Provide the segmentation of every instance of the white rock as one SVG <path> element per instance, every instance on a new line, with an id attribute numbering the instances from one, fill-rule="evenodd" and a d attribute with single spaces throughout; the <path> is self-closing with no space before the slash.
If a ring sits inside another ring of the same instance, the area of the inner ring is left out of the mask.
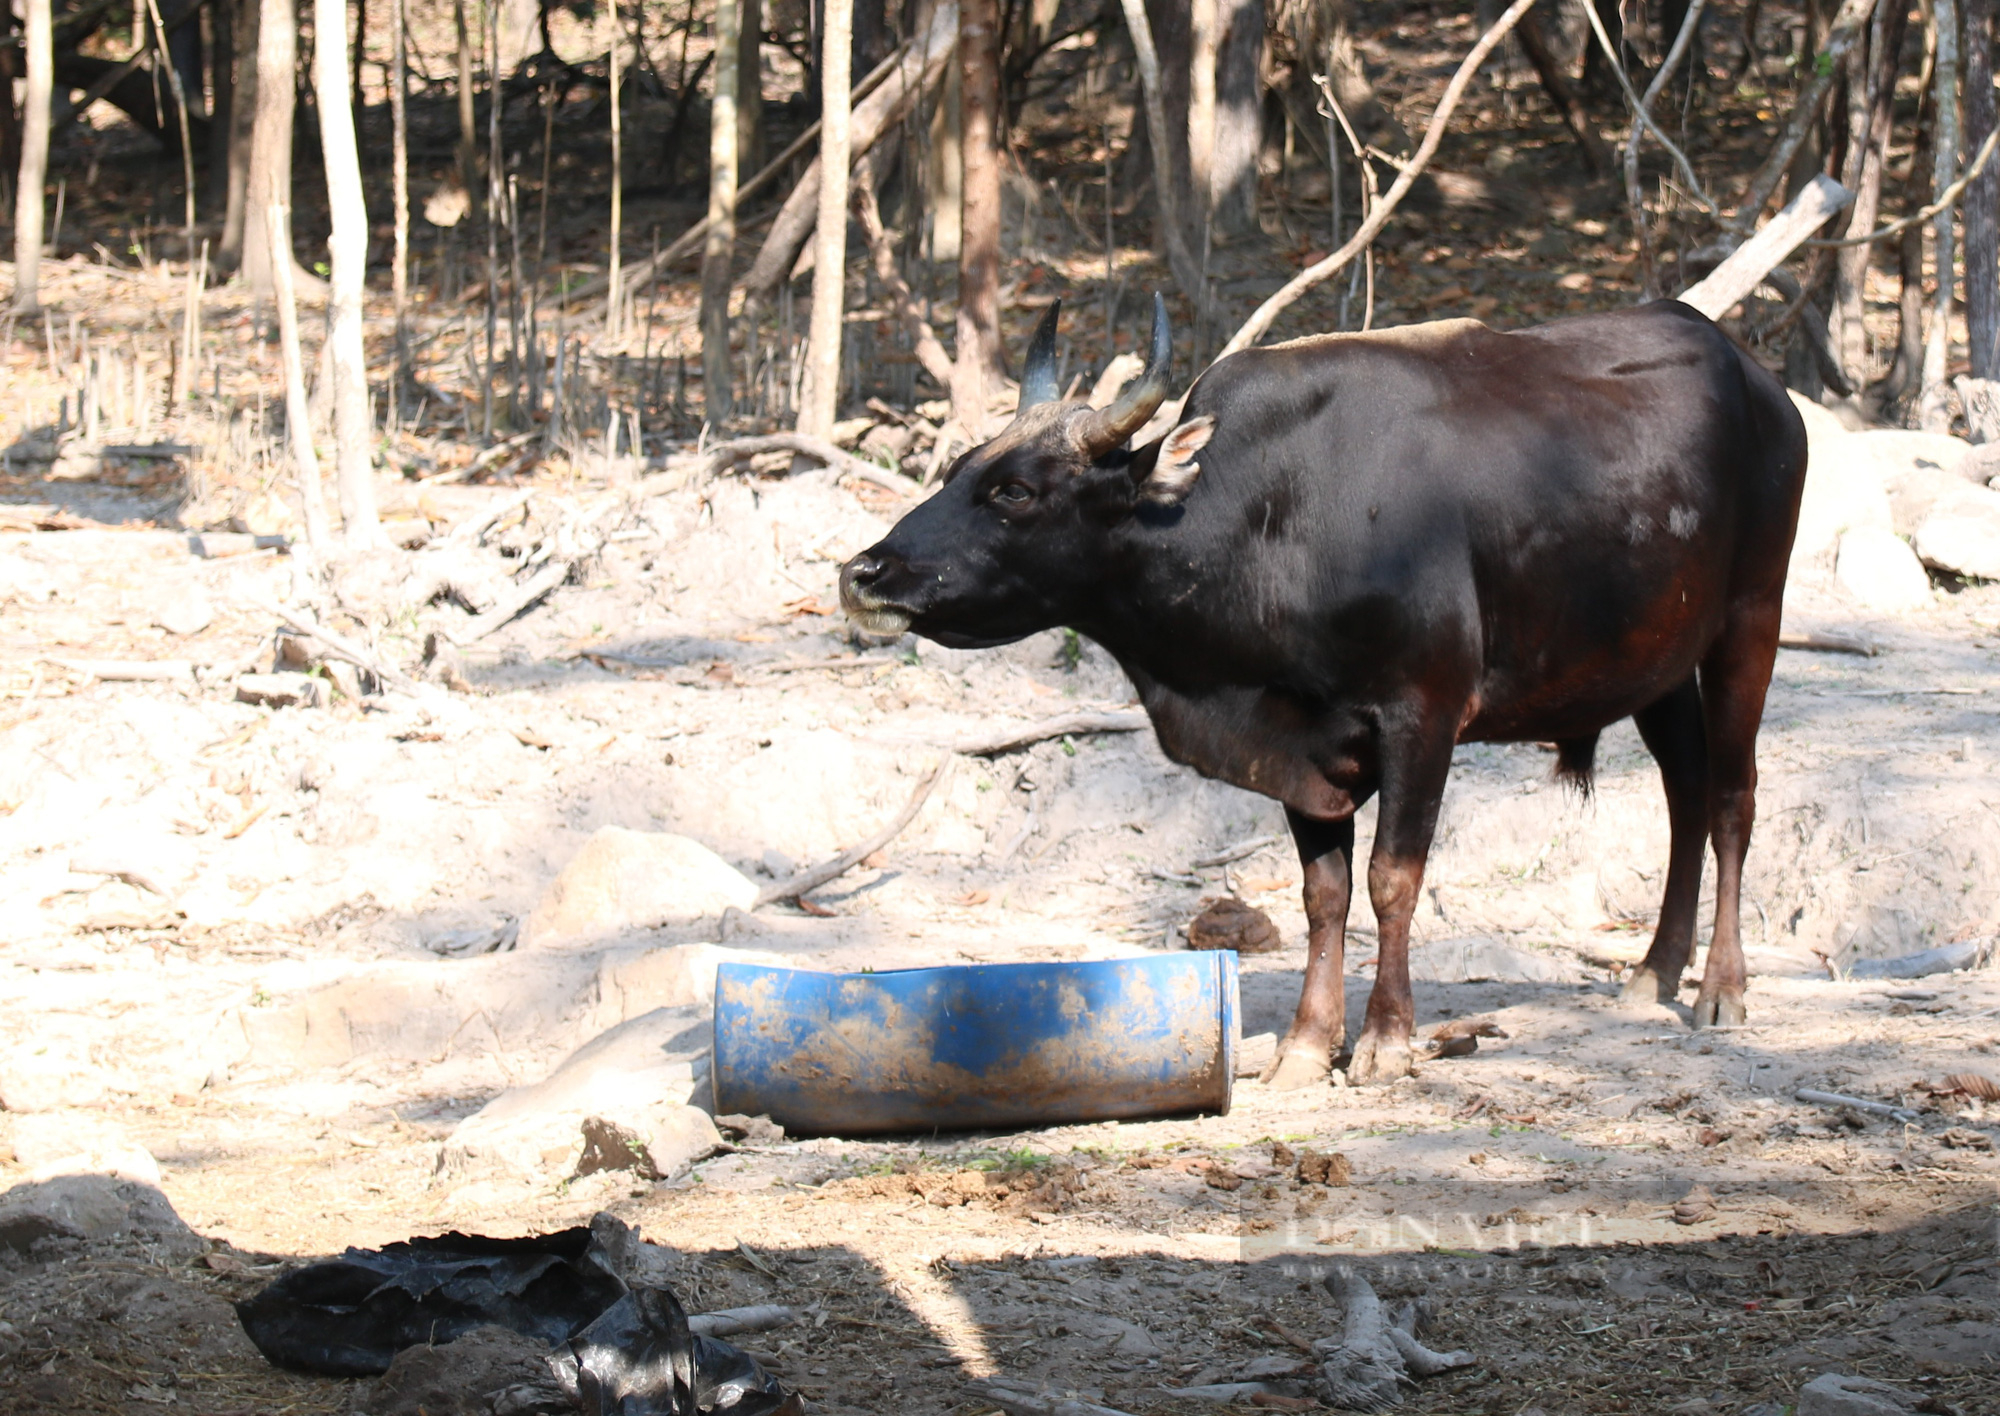
<path id="1" fill-rule="evenodd" d="M 1965 484 L 1937 500 L 1915 533 L 1915 550 L 1926 564 L 1977 579 L 2000 580 L 2000 492 Z"/>
<path id="2" fill-rule="evenodd" d="M 580 1125 L 581 1148 L 574 1173 L 578 1177 L 602 1170 L 629 1170 L 642 1179 L 668 1179 L 683 1173 L 697 1162 L 715 1153 L 722 1145 L 721 1136 L 708 1114 L 697 1107 L 682 1105 L 649 1108 L 643 1112 L 609 1116 L 591 1114 Z"/>
<path id="3" fill-rule="evenodd" d="M 1863 1377 L 1828 1373 L 1816 1378 L 1801 1389 L 1794 1416 L 1901 1416 L 1915 1409 L 1919 1399 L 1891 1385 Z"/>
<path id="4" fill-rule="evenodd" d="M 708 1114 L 690 1102 L 707 1094 L 710 1009 L 700 1006 L 659 1008 L 607 1030 L 577 1050 L 541 1082 L 509 1089 L 460 1123 L 442 1150 L 440 1168 L 461 1174 L 495 1164 L 528 1174 L 587 1172 L 598 1169 L 634 1169 L 652 1179 L 673 1175 L 722 1144 Z"/>
<path id="5" fill-rule="evenodd" d="M 758 894 L 756 885 L 708 848 L 687 837 L 607 826 L 595 832 L 552 882 L 522 927 L 522 947 L 573 948 L 668 922 L 683 922 L 720 915 L 729 908 L 749 910 Z"/>
<path id="6" fill-rule="evenodd" d="M 1792 554 L 1793 568 L 1809 565 L 1835 547 L 1842 533 L 1859 528 L 1889 529 L 1892 524 L 1891 506 L 1884 479 L 1883 464 L 1861 440 L 1864 435 L 1841 433 L 1812 440 L 1809 447 L 1807 475 Z"/>
<path id="7" fill-rule="evenodd" d="M 155 613 L 153 623 L 177 636 L 191 636 L 199 633 L 210 625 L 215 617 L 213 607 L 206 595 L 198 589 L 192 588 L 176 594 L 169 594 Z"/>
<path id="8" fill-rule="evenodd" d="M 1820 440 L 1845 435 L 1849 430 L 1835 412 L 1794 390 L 1787 389 L 1788 396 L 1799 413 L 1806 427 L 1809 443 L 1816 445 Z M 1133 360 L 1126 379 L 1136 375 L 1140 366 L 1135 356 L 1127 355 L 1119 357 Z"/>
<path id="9" fill-rule="evenodd" d="M 1927 607 L 1932 600 L 1929 580 L 1914 550 L 1891 531 L 1881 526 L 1866 526 L 1847 531 L 1840 537 L 1836 571 L 1838 579 L 1854 598 L 1869 609 L 1886 613 Z"/>

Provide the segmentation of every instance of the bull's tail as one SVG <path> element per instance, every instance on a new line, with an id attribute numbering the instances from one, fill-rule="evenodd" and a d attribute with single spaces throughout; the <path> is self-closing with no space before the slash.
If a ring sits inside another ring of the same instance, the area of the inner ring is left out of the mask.
<path id="1" fill-rule="evenodd" d="M 1560 740 L 1557 744 L 1558 753 L 1554 771 L 1555 778 L 1587 800 L 1592 794 L 1594 786 L 1594 765 L 1598 739 L 1598 733 L 1592 733 L 1587 736 Z"/>

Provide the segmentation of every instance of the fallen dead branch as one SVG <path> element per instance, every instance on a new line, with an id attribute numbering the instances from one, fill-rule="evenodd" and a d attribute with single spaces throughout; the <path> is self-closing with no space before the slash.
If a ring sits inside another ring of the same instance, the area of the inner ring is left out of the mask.
<path id="1" fill-rule="evenodd" d="M 378 681 L 412 694 L 422 694 L 422 687 L 406 674 L 367 652 L 344 636 L 322 625 L 311 616 L 289 610 L 280 605 L 249 594 L 240 594 L 239 599 L 250 607 L 277 618 L 295 631 L 316 641 L 330 656 L 352 664 L 375 676 Z"/>
<path id="2" fill-rule="evenodd" d="M 1151 723 L 1143 711 L 1079 713 L 1058 716 L 991 736 L 962 739 L 952 745 L 952 751 L 967 756 L 993 756 L 1016 750 L 1051 738 L 1106 733 L 1134 732 L 1147 728 Z"/>
<path id="3" fill-rule="evenodd" d="M 713 1311 L 689 1316 L 688 1326 L 690 1333 L 717 1338 L 727 1338 L 738 1334 L 762 1332 L 791 1325 L 800 1320 L 797 1310 L 785 1305 L 768 1304 Z"/>
<path id="4" fill-rule="evenodd" d="M 1537 0 L 1515 0 L 1478 41 L 1459 66 L 1431 118 L 1419 148 L 1349 241 L 1331 255 L 1298 274 L 1262 303 L 1217 355 L 1217 360 L 1255 344 L 1266 333 L 1277 317 L 1308 290 L 1342 269 L 1371 244 L 1434 155 L 1454 111 L 1480 66 Z"/>
<path id="5" fill-rule="evenodd" d="M 82 673 L 106 682 L 151 682 L 179 680 L 192 676 L 195 667 L 187 660 L 127 661 L 51 658 L 47 661 L 74 672 Z"/>
<path id="6" fill-rule="evenodd" d="M 1801 1089 L 1793 1093 L 1797 1099 L 1810 1104 L 1839 1109 L 1844 1108 L 1870 1115 L 1876 1115 L 1902 1122 L 1918 1120 L 1918 1112 L 1880 1102 L 1840 1094 L 1808 1089 Z"/>
<path id="7" fill-rule="evenodd" d="M 542 434 L 542 429 L 532 429 L 502 440 L 485 449 L 463 466 L 446 470 L 419 480 L 422 485 L 435 486 L 464 481 L 502 460 L 508 453 L 525 445 Z"/>
<path id="8" fill-rule="evenodd" d="M 493 607 L 462 625 L 441 632 L 460 648 L 473 644 L 495 632 L 545 598 L 568 579 L 577 561 L 568 558 L 552 559 L 528 580 L 497 600 Z"/>
<path id="9" fill-rule="evenodd" d="M 1778 648 L 1812 652 L 1842 653 L 1874 658 L 1881 651 L 1874 643 L 1857 638 L 1815 631 L 1801 633 L 1781 634 Z"/>
<path id="10" fill-rule="evenodd" d="M 1461 1351 L 1439 1353 L 1427 1348 L 1414 1337 L 1418 1313 L 1414 1304 L 1405 1304 L 1392 1322 L 1368 1280 L 1349 1268 L 1337 1268 L 1324 1279 L 1327 1290 L 1343 1305 L 1345 1320 L 1340 1345 L 1328 1354 L 1322 1374 L 1327 1402 L 1339 1409 L 1379 1412 L 1400 1403 L 1402 1382 L 1475 1364 L 1472 1354 Z"/>
<path id="11" fill-rule="evenodd" d="M 69 861 L 68 868 L 72 874 L 101 876 L 122 881 L 166 900 L 171 900 L 174 893 L 150 871 L 140 865 L 112 860 L 98 860 L 79 856 Z"/>
<path id="12" fill-rule="evenodd" d="M 709 446 L 704 451 L 701 469 L 704 474 L 712 475 L 766 453 L 787 451 L 815 459 L 842 476 L 852 476 L 906 495 L 914 495 L 918 489 L 911 480 L 844 451 L 825 439 L 793 432 L 775 432 L 767 435 L 742 438 Z"/>
<path id="13" fill-rule="evenodd" d="M 896 838 L 914 819 L 945 774 L 953 758 L 947 754 L 926 774 L 898 816 L 880 832 L 829 861 L 801 872 L 760 892 L 752 906 L 753 910 L 779 901 L 794 900 L 840 876 Z"/>
<path id="14" fill-rule="evenodd" d="M 1212 868 L 1232 864 L 1284 839 L 1281 835 L 1272 834 L 1252 838 L 1232 845 L 1219 852 L 1193 860 L 1190 869 Z"/>

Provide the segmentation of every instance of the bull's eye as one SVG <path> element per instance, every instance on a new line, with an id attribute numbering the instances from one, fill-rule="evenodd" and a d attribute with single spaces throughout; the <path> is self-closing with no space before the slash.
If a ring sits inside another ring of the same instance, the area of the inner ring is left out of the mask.
<path id="1" fill-rule="evenodd" d="M 1021 482 L 1009 482 L 997 488 L 992 494 L 992 501 L 1005 510 L 1016 511 L 1023 509 L 1034 501 L 1034 492 Z"/>

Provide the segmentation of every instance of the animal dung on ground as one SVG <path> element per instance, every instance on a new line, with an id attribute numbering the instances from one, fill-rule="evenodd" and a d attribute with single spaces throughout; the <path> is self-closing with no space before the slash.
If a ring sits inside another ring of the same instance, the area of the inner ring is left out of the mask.
<path id="1" fill-rule="evenodd" d="M 1281 951 L 1283 942 L 1276 927 L 1265 912 L 1232 896 L 1204 898 L 1200 911 L 1189 926 L 1189 947 L 1200 950 L 1233 950 L 1242 955 Z"/>
<path id="2" fill-rule="evenodd" d="M 1688 1226 L 1702 1223 L 1715 1217 L 1717 1210 L 1715 1198 L 1704 1186 L 1697 1185 L 1673 1205 L 1670 1216 L 1677 1225 Z"/>
<path id="3" fill-rule="evenodd" d="M 1352 1184 L 1352 1166 L 1348 1158 L 1338 1152 L 1321 1152 L 1309 1149 L 1299 1152 L 1297 1174 L 1301 1183 L 1340 1187 Z"/>
<path id="4" fill-rule="evenodd" d="M 1478 1039 L 1484 1037 L 1505 1039 L 1509 1035 L 1491 1020 L 1473 1019 L 1453 1019 L 1439 1026 L 1433 1033 L 1427 1045 L 1435 1058 L 1452 1058 L 1472 1055 L 1478 1051 Z"/>

